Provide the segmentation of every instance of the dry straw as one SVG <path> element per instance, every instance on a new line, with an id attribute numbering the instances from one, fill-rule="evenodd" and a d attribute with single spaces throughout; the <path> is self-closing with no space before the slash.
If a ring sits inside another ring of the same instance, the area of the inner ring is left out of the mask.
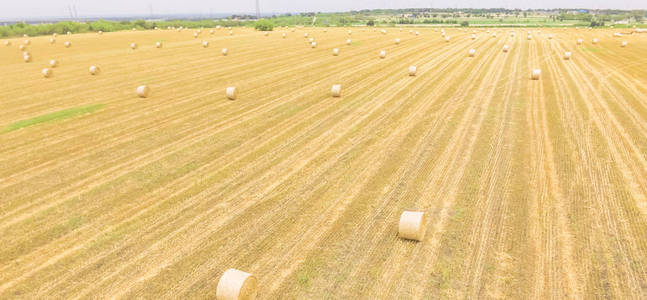
<path id="1" fill-rule="evenodd" d="M 398 229 L 398 235 L 400 238 L 418 241 L 422 240 L 424 236 L 426 224 L 425 220 L 425 216 L 424 212 L 409 211 L 405 211 L 401 214 Z"/>
<path id="2" fill-rule="evenodd" d="M 136 90 L 137 95 L 141 98 L 147 98 L 150 94 L 150 89 L 149 87 L 145 85 L 140 85 Z"/>
<path id="3" fill-rule="evenodd" d="M 226 95 L 229 100 L 236 100 L 238 96 L 238 89 L 235 87 L 230 87 L 226 88 Z"/>
<path id="4" fill-rule="evenodd" d="M 95 67 L 94 65 L 89 67 L 89 71 L 91 75 L 98 75 L 100 72 L 100 68 L 96 66 Z"/>
<path id="5" fill-rule="evenodd" d="M 42 73 L 43 77 L 48 78 L 52 76 L 52 70 L 48 68 L 44 68 L 42 71 Z"/>
<path id="6" fill-rule="evenodd" d="M 333 97 L 341 97 L 341 85 L 339 84 L 334 84 L 331 89 L 331 93 Z"/>
<path id="7" fill-rule="evenodd" d="M 216 290 L 216 300 L 251 300 L 255 299 L 257 293 L 258 283 L 257 278 L 251 274 L 235 269 L 229 269 L 224 272 L 219 281 Z"/>
<path id="8" fill-rule="evenodd" d="M 539 79 L 541 75 L 541 70 L 539 69 L 533 69 L 532 71 L 531 78 L 534 80 L 539 80 Z"/>
<path id="9" fill-rule="evenodd" d="M 417 67 L 415 66 L 410 66 L 408 70 L 409 74 L 409 76 L 415 76 L 417 71 Z"/>

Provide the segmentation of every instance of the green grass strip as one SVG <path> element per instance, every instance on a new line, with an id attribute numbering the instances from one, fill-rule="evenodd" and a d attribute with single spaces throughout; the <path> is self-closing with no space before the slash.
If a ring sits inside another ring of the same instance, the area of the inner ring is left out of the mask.
<path id="1" fill-rule="evenodd" d="M 94 112 L 100 109 L 106 105 L 102 104 L 95 104 L 91 105 L 71 108 L 43 115 L 30 119 L 18 121 L 7 126 L 3 131 L 5 133 L 32 126 L 44 123 L 53 122 L 74 117 L 88 113 Z"/>

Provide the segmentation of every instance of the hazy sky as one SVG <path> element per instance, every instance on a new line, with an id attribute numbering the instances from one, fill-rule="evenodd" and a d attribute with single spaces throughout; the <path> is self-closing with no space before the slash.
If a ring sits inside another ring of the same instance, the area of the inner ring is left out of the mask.
<path id="1" fill-rule="evenodd" d="M 150 11 L 149 5 L 152 5 L 154 14 L 187 13 L 202 13 L 206 15 L 212 13 L 253 13 L 255 9 L 255 0 L 214 0 L 210 1 L 200 0 L 184 0 L 180 1 L 166 0 L 0 0 L 0 20 L 55 16 L 69 16 L 68 5 L 74 5 L 80 17 L 86 16 L 133 15 L 148 15 Z M 464 7 L 544 8 L 606 8 L 629 9 L 647 9 L 647 0 L 499 0 L 457 0 L 453 1 L 427 0 L 314 0 L 307 1 L 295 0 L 259 0 L 262 13 L 281 12 L 329 11 L 344 11 L 371 8 L 400 8 L 421 7 L 425 8 Z"/>

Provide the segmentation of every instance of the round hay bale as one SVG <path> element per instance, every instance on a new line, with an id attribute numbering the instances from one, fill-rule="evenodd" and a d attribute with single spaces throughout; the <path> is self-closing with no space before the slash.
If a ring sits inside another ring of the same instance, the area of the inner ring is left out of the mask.
<path id="1" fill-rule="evenodd" d="M 311 44 L 311 48 L 316 48 L 317 45 L 316 42 L 313 41 Z"/>
<path id="2" fill-rule="evenodd" d="M 308 33 L 306 33 L 308 32 L 304 33 L 304 38 L 308 38 Z"/>
<path id="3" fill-rule="evenodd" d="M 203 48 L 207 48 L 209 46 L 209 42 L 207 41 L 203 41 L 202 44 Z"/>
<path id="4" fill-rule="evenodd" d="M 103 33 L 103 31 L 99 30 L 98 33 L 100 35 L 104 34 Z"/>
<path id="5" fill-rule="evenodd" d="M 5 46 L 11 46 L 11 41 L 7 40 L 5 40 L 4 43 Z"/>
<path id="6" fill-rule="evenodd" d="M 229 31 L 229 35 L 232 36 L 233 35 L 233 31 Z"/>
<path id="7" fill-rule="evenodd" d="M 400 38 L 396 38 L 395 40 L 395 44 L 398 45 L 400 44 Z"/>
<path id="8" fill-rule="evenodd" d="M 223 56 L 227 56 L 228 55 L 228 51 L 227 48 L 223 48 L 221 51 L 221 52 Z"/>
<path id="9" fill-rule="evenodd" d="M 27 38 L 29 36 L 27 34 L 23 34 L 23 37 Z"/>
<path id="10" fill-rule="evenodd" d="M 50 44 L 55 44 L 56 40 L 55 38 L 50 38 L 49 41 Z"/>
<path id="11" fill-rule="evenodd" d="M 503 51 L 504 53 L 509 51 L 509 46 L 508 45 L 504 45 L 503 47 Z"/>
<path id="12" fill-rule="evenodd" d="M 130 44 L 130 48 L 134 50 L 138 48 L 138 45 L 137 44 L 133 42 L 133 43 Z"/>
<path id="13" fill-rule="evenodd" d="M 136 91 L 137 95 L 141 98 L 145 98 L 149 97 L 150 93 L 150 89 L 149 87 L 145 85 L 140 85 L 142 86 L 137 87 Z"/>
<path id="14" fill-rule="evenodd" d="M 268 32 L 264 32 L 264 34 L 263 32 L 264 36 L 268 37 L 266 36 L 268 36 Z"/>
<path id="15" fill-rule="evenodd" d="M 229 269 L 224 272 L 219 281 L 216 290 L 216 300 L 251 300 L 255 299 L 257 292 L 257 285 L 258 285 L 256 277 L 251 274 L 235 269 Z"/>
<path id="16" fill-rule="evenodd" d="M 381 50 L 379 55 L 381 59 L 384 59 L 386 56 L 386 52 L 385 50 Z"/>
<path id="17" fill-rule="evenodd" d="M 596 38 L 594 38 L 592 42 L 593 44 L 597 44 L 598 43 L 598 39 Z"/>
<path id="18" fill-rule="evenodd" d="M 352 30 L 348 30 L 347 34 L 348 32 L 348 35 L 352 35 Z"/>
<path id="19" fill-rule="evenodd" d="M 96 66 L 95 67 L 94 65 L 89 67 L 89 73 L 92 75 L 98 75 L 100 72 L 100 68 Z"/>
<path id="20" fill-rule="evenodd" d="M 477 36 L 474 34 L 472 34 L 471 37 L 472 40 L 476 40 Z"/>
<path id="21" fill-rule="evenodd" d="M 57 33 L 53 33 L 52 35 L 55 39 L 57 37 Z"/>
<path id="22" fill-rule="evenodd" d="M 221 28 L 220 24 L 219 26 L 218 24 L 216 27 L 217 30 L 220 30 Z"/>
<path id="23" fill-rule="evenodd" d="M 327 28 L 325 28 L 324 27 L 323 32 L 327 32 Z"/>
<path id="24" fill-rule="evenodd" d="M 409 30 L 409 33 L 412 34 L 413 34 L 413 30 Z"/>
<path id="25" fill-rule="evenodd" d="M 309 41 L 310 43 L 314 42 L 314 38 L 309 38 Z"/>
<path id="26" fill-rule="evenodd" d="M 53 73 L 51 69 L 47 68 L 44 68 L 41 73 L 42 73 L 43 77 L 47 78 L 51 77 Z"/>
<path id="27" fill-rule="evenodd" d="M 527 40 L 532 40 L 532 36 L 530 34 L 527 36 Z"/>
<path id="28" fill-rule="evenodd" d="M 209 33 L 210 33 L 212 36 L 215 32 L 212 28 Z"/>
<path id="29" fill-rule="evenodd" d="M 67 41 L 64 43 L 65 48 L 66 47 L 67 48 L 71 47 L 71 42 Z"/>
<path id="30" fill-rule="evenodd" d="M 445 36 L 445 40 L 446 42 L 450 42 L 450 37 L 449 36 Z"/>
<path id="31" fill-rule="evenodd" d="M 20 44 L 18 48 L 20 48 L 18 49 L 22 51 L 26 49 L 26 47 L 25 46 L 21 44 L 21 46 Z"/>
<path id="32" fill-rule="evenodd" d="M 352 42 L 351 39 L 347 39 L 346 42 L 347 45 L 351 45 Z"/>
<path id="33" fill-rule="evenodd" d="M 291 32 L 295 32 L 295 28 L 291 28 Z"/>
<path id="34" fill-rule="evenodd" d="M 382 29 L 381 32 L 383 35 L 386 35 L 387 31 L 384 29 Z"/>
<path id="35" fill-rule="evenodd" d="M 470 49 L 468 53 L 469 57 L 474 57 L 475 55 L 475 49 Z"/>
<path id="36" fill-rule="evenodd" d="M 539 69 L 533 69 L 531 75 L 532 80 L 539 80 L 539 79 L 541 75 L 541 70 Z"/>
<path id="37" fill-rule="evenodd" d="M 229 100 L 236 100 L 238 95 L 238 91 L 236 87 L 230 87 L 226 88 L 226 95 Z"/>
<path id="38" fill-rule="evenodd" d="M 158 43 L 157 41 L 155 45 L 156 47 L 157 48 L 162 48 L 163 46 L 162 42 L 158 41 Z"/>
<path id="39" fill-rule="evenodd" d="M 286 38 L 286 33 L 282 33 L 282 38 Z"/>
<path id="40" fill-rule="evenodd" d="M 418 30 L 417 32 L 416 30 L 415 35 L 418 36 L 419 34 Z"/>
<path id="41" fill-rule="evenodd" d="M 409 76 L 415 76 L 417 71 L 417 67 L 415 66 L 410 66 L 408 70 L 409 74 Z"/>
<path id="42" fill-rule="evenodd" d="M 194 33 L 193 37 L 194 35 L 194 38 L 196 38 L 200 35 L 197 33 L 198 32 Z"/>
<path id="43" fill-rule="evenodd" d="M 52 68 L 56 68 L 58 65 L 59 64 L 57 60 L 53 59 L 49 61 L 50 67 Z"/>
<path id="44" fill-rule="evenodd" d="M 196 33 L 201 34 L 202 30 L 201 32 L 201 29 L 198 29 L 196 32 Z"/>
<path id="45" fill-rule="evenodd" d="M 69 31 L 68 30 L 66 34 L 68 35 L 68 36 L 73 34 Z"/>
<path id="46" fill-rule="evenodd" d="M 418 241 L 421 241 L 423 238 L 425 233 L 426 221 L 424 212 L 410 211 L 404 211 L 400 217 L 398 228 L 398 235 L 400 238 Z"/>
<path id="47" fill-rule="evenodd" d="M 333 84 L 331 90 L 332 97 L 341 97 L 341 85 L 339 84 Z"/>
<path id="48" fill-rule="evenodd" d="M 25 45 L 30 45 L 31 43 L 32 42 L 28 39 L 24 40 L 24 42 Z"/>
<path id="49" fill-rule="evenodd" d="M 550 33 L 548 36 L 548 39 L 552 39 L 553 37 L 552 33 L 551 35 Z"/>
<path id="50" fill-rule="evenodd" d="M 26 63 L 32 62 L 31 61 L 31 55 L 24 55 L 23 58 Z"/>
<path id="51" fill-rule="evenodd" d="M 628 43 L 626 41 L 622 41 L 621 43 L 621 47 L 623 47 L 623 48 L 627 46 Z"/>
<path id="52" fill-rule="evenodd" d="M 332 52 L 333 54 L 333 56 L 338 56 L 339 54 L 339 50 L 338 48 L 334 48 Z"/>
<path id="53" fill-rule="evenodd" d="M 583 42 L 583 40 L 582 39 L 578 39 L 577 41 L 577 45 L 581 45 Z"/>
<path id="54" fill-rule="evenodd" d="M 564 60 L 570 60 L 572 53 L 568 51 L 564 53 Z"/>

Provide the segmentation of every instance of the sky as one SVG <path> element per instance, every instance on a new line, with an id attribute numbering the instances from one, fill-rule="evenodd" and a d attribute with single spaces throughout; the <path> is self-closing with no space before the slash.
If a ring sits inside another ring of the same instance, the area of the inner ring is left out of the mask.
<path id="1" fill-rule="evenodd" d="M 150 15 L 151 5 L 153 14 L 206 14 L 255 13 L 255 0 L 183 0 L 179 1 L 169 0 L 0 0 L 0 20 L 18 20 L 45 17 L 65 17 L 70 16 L 68 6 L 75 6 L 79 17 L 142 15 Z M 647 0 L 512 0 L 455 0 L 451 1 L 429 0 L 284 0 L 260 0 L 261 13 L 288 12 L 334 12 L 365 9 L 382 8 L 460 8 L 464 7 L 485 8 L 489 7 L 518 8 L 584 8 L 601 9 L 605 8 L 626 9 L 647 9 Z"/>

